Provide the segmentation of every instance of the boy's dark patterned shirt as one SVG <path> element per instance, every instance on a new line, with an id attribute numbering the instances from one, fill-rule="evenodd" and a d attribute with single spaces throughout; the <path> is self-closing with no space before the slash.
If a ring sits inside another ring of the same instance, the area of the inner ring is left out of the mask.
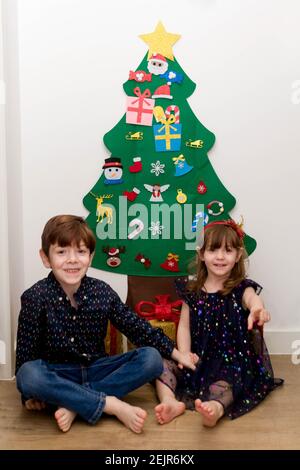
<path id="1" fill-rule="evenodd" d="M 103 281 L 85 276 L 82 281 L 80 286 L 74 297 L 78 305 L 77 310 L 73 306 L 51 271 L 48 277 L 38 282 L 24 292 L 21 298 L 21 310 L 18 323 L 16 368 L 16 372 L 22 364 L 28 361 L 39 359 L 43 359 L 51 363 L 77 363 L 88 364 L 106 355 L 104 341 L 109 320 L 117 329 L 123 333 L 137 346 L 154 346 L 163 356 L 170 357 L 175 344 L 159 329 L 155 329 L 146 321 L 140 318 L 127 306 L 123 303 L 115 291 Z"/>

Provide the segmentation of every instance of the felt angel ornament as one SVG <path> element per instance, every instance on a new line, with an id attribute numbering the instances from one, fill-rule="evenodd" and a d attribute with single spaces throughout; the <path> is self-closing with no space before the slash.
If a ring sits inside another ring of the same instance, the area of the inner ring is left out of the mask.
<path id="1" fill-rule="evenodd" d="M 144 184 L 144 186 L 148 191 L 152 193 L 150 200 L 150 202 L 163 202 L 162 193 L 167 190 L 170 186 L 170 184 L 163 185 L 157 184 L 152 185 Z"/>

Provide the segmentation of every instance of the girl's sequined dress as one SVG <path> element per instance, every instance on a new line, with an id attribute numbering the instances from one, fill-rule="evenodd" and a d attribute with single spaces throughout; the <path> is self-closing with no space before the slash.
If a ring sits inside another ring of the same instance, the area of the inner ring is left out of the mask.
<path id="1" fill-rule="evenodd" d="M 161 381 L 171 388 L 175 393 L 177 399 L 185 402 L 188 408 L 193 409 L 195 399 L 219 401 L 223 406 L 226 414 L 231 418 L 235 418 L 249 411 L 265 398 L 276 386 L 282 384 L 283 380 L 274 378 L 271 362 L 261 331 L 256 328 L 249 331 L 247 327 L 247 318 L 250 312 L 242 307 L 242 297 L 245 289 L 250 286 L 258 293 L 263 289 L 256 283 L 248 279 L 244 280 L 228 294 L 224 296 L 218 293 L 202 293 L 189 292 L 186 288 L 186 281 L 179 279 L 176 283 L 177 290 L 181 299 L 185 301 L 189 307 L 190 315 L 191 351 L 198 354 L 200 359 L 195 372 L 188 369 L 179 370 L 173 361 L 165 361 L 165 366 Z"/>

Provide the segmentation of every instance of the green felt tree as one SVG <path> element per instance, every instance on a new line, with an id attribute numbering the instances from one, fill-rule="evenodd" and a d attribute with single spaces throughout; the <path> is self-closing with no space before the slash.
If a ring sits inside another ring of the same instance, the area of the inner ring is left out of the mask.
<path id="1" fill-rule="evenodd" d="M 140 37 L 149 45 L 149 51 L 135 71 L 130 71 L 129 78 L 123 86 L 127 97 L 126 111 L 119 122 L 104 136 L 104 143 L 111 155 L 105 159 L 101 176 L 82 202 L 89 212 L 87 222 L 98 238 L 93 263 L 93 267 L 117 273 L 140 276 L 179 276 L 187 274 L 187 267 L 193 256 L 195 247 L 196 225 L 229 218 L 236 201 L 219 179 L 207 155 L 215 140 L 214 134 L 204 127 L 192 111 L 187 100 L 197 87 L 184 72 L 172 54 L 172 46 L 180 36 L 166 32 L 160 22 L 154 32 Z M 247 234 L 244 240 L 248 254 L 254 251 L 257 242 Z"/>

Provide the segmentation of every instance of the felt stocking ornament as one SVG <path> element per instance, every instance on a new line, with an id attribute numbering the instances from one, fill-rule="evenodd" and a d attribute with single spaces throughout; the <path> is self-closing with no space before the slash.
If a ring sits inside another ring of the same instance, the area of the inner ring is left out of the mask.
<path id="1" fill-rule="evenodd" d="M 131 173 L 136 173 L 141 171 L 142 169 L 142 164 L 141 159 L 140 157 L 137 157 L 133 158 L 133 160 L 134 164 L 128 168 Z"/>
<path id="2" fill-rule="evenodd" d="M 126 196 L 129 201 L 132 202 L 134 201 L 140 192 L 140 190 L 134 187 L 132 191 L 125 191 L 124 190 L 123 195 Z"/>

